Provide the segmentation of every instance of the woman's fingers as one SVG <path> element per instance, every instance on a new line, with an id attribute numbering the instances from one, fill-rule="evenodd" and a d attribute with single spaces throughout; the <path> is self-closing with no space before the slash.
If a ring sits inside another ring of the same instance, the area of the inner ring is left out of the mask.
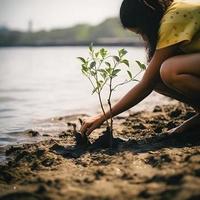
<path id="1" fill-rule="evenodd" d="M 101 124 L 100 122 L 97 122 L 90 125 L 92 126 L 90 128 L 89 126 L 86 132 L 86 135 L 90 135 L 96 128 L 100 128 Z"/>
<path id="2" fill-rule="evenodd" d="M 91 134 L 94 129 L 95 131 L 96 127 L 97 126 L 92 125 L 94 126 L 91 126 L 88 130 L 87 128 L 86 134 L 87 136 Z"/>
<path id="3" fill-rule="evenodd" d="M 89 123 L 83 122 L 83 126 L 82 124 L 80 131 L 82 134 L 85 134 L 87 130 L 90 125 Z"/>
<path id="4" fill-rule="evenodd" d="M 83 134 L 87 134 L 87 135 L 91 134 L 92 131 L 99 127 L 100 127 L 103 122 L 103 120 L 102 120 L 100 115 L 95 115 L 97 116 L 90 117 L 83 121 L 83 123 L 80 129 L 80 132 Z"/>

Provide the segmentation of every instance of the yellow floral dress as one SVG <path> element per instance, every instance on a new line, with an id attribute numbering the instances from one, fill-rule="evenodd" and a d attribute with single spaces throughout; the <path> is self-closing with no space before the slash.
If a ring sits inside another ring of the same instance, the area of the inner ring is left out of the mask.
<path id="1" fill-rule="evenodd" d="M 161 24 L 159 29 L 158 40 L 157 44 L 156 49 L 161 49 L 175 44 L 180 43 L 180 48 L 184 53 L 200 52 L 200 0 L 175 0 L 169 7 L 166 11 L 162 19 L 161 20 Z"/>

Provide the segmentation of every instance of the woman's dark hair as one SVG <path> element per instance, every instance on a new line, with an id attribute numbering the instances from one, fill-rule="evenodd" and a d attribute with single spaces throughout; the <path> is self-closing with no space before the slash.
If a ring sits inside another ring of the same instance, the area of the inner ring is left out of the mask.
<path id="1" fill-rule="evenodd" d="M 147 39 L 146 47 L 148 50 L 148 61 L 150 61 L 155 51 L 158 37 L 158 32 L 160 25 L 160 21 L 169 5 L 171 4 L 173 0 L 123 0 L 120 10 L 120 19 L 123 27 L 126 28 L 135 28 L 140 31 L 138 32 L 142 35 L 145 35 Z"/>

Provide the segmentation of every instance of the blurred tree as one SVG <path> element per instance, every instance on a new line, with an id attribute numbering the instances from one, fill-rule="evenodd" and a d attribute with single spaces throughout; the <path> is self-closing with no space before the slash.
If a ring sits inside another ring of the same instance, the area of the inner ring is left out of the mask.
<path id="1" fill-rule="evenodd" d="M 116 18 L 109 18 L 104 21 L 97 26 L 93 26 L 86 24 L 79 24 L 75 26 L 69 28 L 59 29 L 55 29 L 48 31 L 43 30 L 36 32 L 25 32 L 15 31 L 9 30 L 5 27 L 0 28 L 0 46 L 24 45 L 58 45 L 71 44 L 75 43 L 77 44 L 81 42 L 89 42 L 101 41 L 98 39 L 105 38 L 118 38 L 119 40 L 125 38 L 131 38 L 138 41 L 138 37 L 134 34 L 123 29 L 118 19 Z"/>

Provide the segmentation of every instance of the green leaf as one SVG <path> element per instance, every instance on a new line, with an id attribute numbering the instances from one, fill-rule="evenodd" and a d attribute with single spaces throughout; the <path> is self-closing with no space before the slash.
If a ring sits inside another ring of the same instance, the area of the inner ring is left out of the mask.
<path id="1" fill-rule="evenodd" d="M 91 69 L 95 67 L 96 66 L 96 62 L 94 61 L 90 63 L 90 67 Z"/>
<path id="2" fill-rule="evenodd" d="M 81 68 L 82 73 L 86 76 L 87 76 L 87 73 L 83 70 Z"/>
<path id="3" fill-rule="evenodd" d="M 97 69 L 97 71 L 104 73 L 106 73 L 106 70 L 104 69 Z"/>
<path id="4" fill-rule="evenodd" d="M 121 63 L 123 63 L 129 67 L 129 61 L 126 59 L 122 60 Z"/>
<path id="5" fill-rule="evenodd" d="M 106 68 L 106 72 L 110 75 L 112 74 L 113 69 L 111 67 L 107 67 L 109 68 Z"/>
<path id="6" fill-rule="evenodd" d="M 118 63 L 120 60 L 121 59 L 117 56 L 113 56 L 113 57 Z"/>
<path id="7" fill-rule="evenodd" d="M 130 79 L 132 79 L 132 73 L 128 70 L 127 69 L 128 76 L 129 74 Z"/>
<path id="8" fill-rule="evenodd" d="M 126 54 L 129 53 L 124 49 L 120 49 L 119 52 L 119 56 L 122 57 Z"/>
<path id="9" fill-rule="evenodd" d="M 107 77 L 107 73 L 108 74 L 106 70 L 104 69 L 100 69 L 96 70 L 101 73 L 99 74 L 103 77 L 104 81 Z"/>
<path id="10" fill-rule="evenodd" d="M 86 72 L 88 71 L 88 69 L 86 65 L 84 64 L 82 64 L 82 70 Z"/>
<path id="11" fill-rule="evenodd" d="M 101 85 L 103 82 L 104 81 L 101 80 L 97 81 L 97 87 L 98 89 L 102 86 Z"/>
<path id="12" fill-rule="evenodd" d="M 92 76 L 96 76 L 97 72 L 95 71 L 90 71 L 90 72 Z"/>
<path id="13" fill-rule="evenodd" d="M 93 43 L 90 43 L 89 49 L 91 53 L 93 50 Z"/>
<path id="14" fill-rule="evenodd" d="M 86 63 L 86 60 L 82 57 L 78 57 L 76 58 L 80 60 L 84 63 Z"/>
<path id="15" fill-rule="evenodd" d="M 140 68 L 140 69 L 145 70 L 146 68 L 145 64 L 142 64 L 140 61 L 136 60 L 136 62 Z"/>
<path id="16" fill-rule="evenodd" d="M 100 56 L 101 54 L 102 58 L 106 58 L 105 57 L 107 54 L 107 50 L 103 48 L 100 49 Z"/>
<path id="17" fill-rule="evenodd" d="M 112 75 L 113 77 L 117 75 L 121 70 L 122 69 L 115 69 L 112 73 Z"/>
<path id="18" fill-rule="evenodd" d="M 98 58 L 99 52 L 96 52 L 95 55 L 96 58 Z"/>
<path id="19" fill-rule="evenodd" d="M 109 67 L 112 65 L 108 62 L 105 62 L 105 64 Z"/>
<path id="20" fill-rule="evenodd" d="M 88 69 L 86 65 L 84 64 L 82 64 L 82 70 L 81 68 L 82 73 L 86 76 L 88 75 Z"/>
<path id="21" fill-rule="evenodd" d="M 104 80 L 107 79 L 107 73 L 101 73 L 100 75 L 102 76 Z"/>
<path id="22" fill-rule="evenodd" d="M 93 89 L 92 93 L 93 95 L 96 91 L 97 93 L 98 87 L 97 87 Z"/>
<path id="23" fill-rule="evenodd" d="M 103 83 L 103 80 L 101 80 L 99 81 L 100 87 Z"/>

